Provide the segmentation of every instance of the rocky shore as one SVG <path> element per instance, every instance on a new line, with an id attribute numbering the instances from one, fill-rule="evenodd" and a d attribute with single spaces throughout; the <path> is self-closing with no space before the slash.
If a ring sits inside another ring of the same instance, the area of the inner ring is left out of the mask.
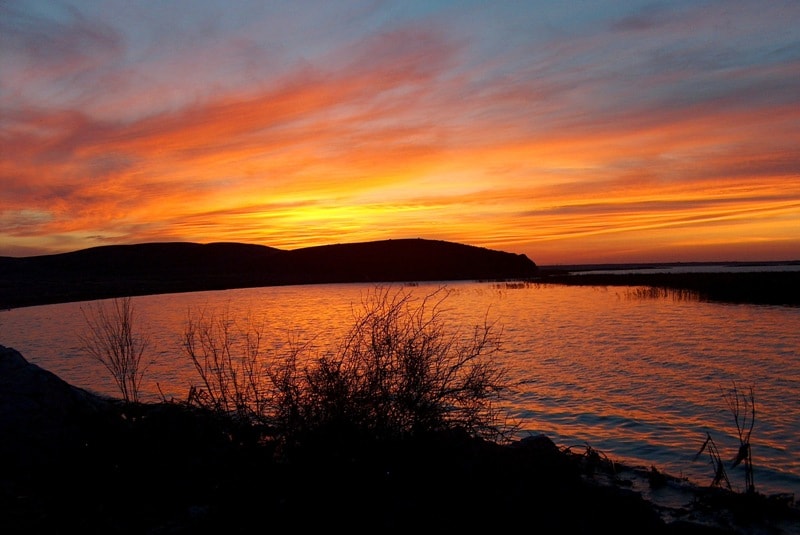
<path id="1" fill-rule="evenodd" d="M 29 362 L 14 349 L 0 346 L 0 459 L 0 533 L 84 533 L 131 534 L 250 533 L 284 528 L 390 532 L 414 530 L 532 530 L 545 533 L 786 534 L 800 533 L 800 513 L 794 501 L 780 501 L 758 495 L 749 496 L 689 486 L 685 482 L 657 472 L 623 466 L 589 449 L 579 452 L 561 450 L 544 435 L 502 445 L 452 433 L 390 443 L 360 442 L 343 446 L 326 440 L 288 456 L 262 432 L 176 401 L 151 404 L 128 404 L 77 388 Z"/>

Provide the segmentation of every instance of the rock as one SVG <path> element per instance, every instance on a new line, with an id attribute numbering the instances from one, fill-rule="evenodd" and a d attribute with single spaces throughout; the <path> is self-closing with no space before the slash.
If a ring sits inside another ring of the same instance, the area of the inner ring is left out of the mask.
<path id="1" fill-rule="evenodd" d="M 106 406 L 110 401 L 67 383 L 52 373 L 28 361 L 17 351 L 0 345 L 0 438 L 0 456 L 8 462 L 8 466 L 19 471 L 30 469 L 34 465 L 40 466 L 44 462 L 54 463 L 65 451 L 79 444 L 86 420 Z"/>

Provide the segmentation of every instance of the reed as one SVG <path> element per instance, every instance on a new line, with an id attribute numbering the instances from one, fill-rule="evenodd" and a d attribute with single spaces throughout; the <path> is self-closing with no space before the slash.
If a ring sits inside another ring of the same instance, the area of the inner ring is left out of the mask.
<path id="1" fill-rule="evenodd" d="M 755 493 L 755 488 L 750 440 L 755 422 L 755 400 L 753 388 L 749 387 L 747 392 L 740 392 L 735 382 L 730 390 L 722 393 L 733 416 L 739 440 L 739 446 L 738 451 L 732 463 L 733 468 L 743 463 L 745 474 L 745 488 L 747 493 Z"/>
<path id="2" fill-rule="evenodd" d="M 749 387 L 746 392 L 742 392 L 735 381 L 730 389 L 722 391 L 722 395 L 733 417 L 739 441 L 739 445 L 736 454 L 732 459 L 730 468 L 735 468 L 740 465 L 744 466 L 745 482 L 745 494 L 756 494 L 754 478 L 750 439 L 754 428 L 755 418 L 755 399 L 753 387 Z M 695 456 L 695 460 L 701 456 L 703 452 L 707 452 L 714 470 L 714 476 L 711 486 L 718 487 L 725 486 L 728 490 L 732 488 L 720 453 L 710 434 L 707 432 L 707 437 L 700 449 Z"/>
<path id="3" fill-rule="evenodd" d="M 666 287 L 662 286 L 645 286 L 643 287 L 636 287 L 628 289 L 625 294 L 628 298 L 635 299 L 671 299 L 674 301 L 699 301 L 701 296 L 698 291 L 691 289 Z"/>
<path id="4" fill-rule="evenodd" d="M 724 482 L 725 489 L 732 490 L 725 466 L 718 449 L 710 434 L 708 432 L 706 439 L 700 449 L 695 455 L 694 460 L 697 460 L 704 452 L 708 453 L 709 459 L 714 471 L 714 476 L 711 485 L 713 487 L 722 487 Z"/>

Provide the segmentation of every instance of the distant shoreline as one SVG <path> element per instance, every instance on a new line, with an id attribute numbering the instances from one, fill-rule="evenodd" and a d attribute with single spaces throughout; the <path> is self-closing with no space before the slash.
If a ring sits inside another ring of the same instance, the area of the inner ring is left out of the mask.
<path id="1" fill-rule="evenodd" d="M 629 273 L 621 274 L 585 272 L 579 273 L 542 268 L 538 276 L 530 278 L 506 279 L 523 283 L 605 287 L 609 286 L 649 288 L 662 291 L 660 295 L 687 299 L 737 304 L 800 306 L 800 270 L 790 271 L 685 273 Z M 138 296 L 234 289 L 269 287 L 303 284 L 327 284 L 331 282 L 305 282 L 303 283 L 205 286 L 170 284 L 144 289 L 130 285 L 120 284 L 112 291 L 94 292 L 89 289 L 49 288 L 49 292 L 40 295 L 28 294 L 20 305 L 10 306 L 7 302 L 0 309 L 9 309 L 128 296 Z M 444 282 L 464 279 L 440 279 L 442 280 L 408 281 L 403 282 Z M 364 281 L 336 281 L 340 283 L 367 283 Z M 401 282 L 397 281 L 374 281 L 375 284 Z M 503 279 L 474 279 L 479 280 L 496 280 L 502 283 Z"/>
<path id="2" fill-rule="evenodd" d="M 781 271 L 723 271 L 667 273 L 661 272 L 618 273 L 587 271 L 579 272 L 541 268 L 541 277 L 537 280 L 542 283 L 568 285 L 591 286 L 622 286 L 650 288 L 663 291 L 661 294 L 679 298 L 696 298 L 701 300 L 737 304 L 800 306 L 800 269 Z"/>
<path id="3" fill-rule="evenodd" d="M 526 256 L 446 241 L 419 239 L 401 239 L 349 244 L 338 244 L 287 251 L 263 246 L 234 243 L 155 243 L 96 247 L 70 253 L 19 258 L 0 257 L 0 310 L 120 297 L 277 286 L 346 283 L 378 284 L 416 282 L 477 281 L 519 281 L 549 284 L 603 286 L 641 286 L 668 292 L 675 296 L 722 302 L 800 306 L 800 261 L 774 262 L 665 263 L 597 264 L 538 266 Z"/>
<path id="4" fill-rule="evenodd" d="M 606 263 L 582 264 L 559 264 L 539 266 L 541 270 L 549 272 L 562 272 L 567 271 L 575 274 L 596 273 L 614 273 L 618 274 L 663 272 L 676 273 L 733 272 L 800 271 L 800 260 L 792 260 L 790 261 L 736 261 L 700 262 Z"/>

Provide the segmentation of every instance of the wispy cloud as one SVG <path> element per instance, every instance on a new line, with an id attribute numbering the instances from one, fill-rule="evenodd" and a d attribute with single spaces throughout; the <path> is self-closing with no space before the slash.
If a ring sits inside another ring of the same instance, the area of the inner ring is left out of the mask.
<path id="1" fill-rule="evenodd" d="M 717 258 L 735 253 L 799 257 L 800 153 L 800 42 L 790 21 L 800 17 L 800 7 L 794 2 L 741 2 L 609 4 L 570 14 L 555 4 L 522 8 L 517 4 L 314 3 L 315 9 L 235 1 L 223 11 L 197 2 L 186 17 L 174 18 L 181 5 L 146 6 L 124 2 L 95 5 L 77 1 L 61 4 L 1 3 L 0 116 L 1 254 L 70 250 L 104 242 L 240 240 L 284 247 L 407 236 L 431 237 L 511 249 L 544 263 L 580 259 Z M 692 234 L 709 246 L 698 249 L 690 244 Z"/>

